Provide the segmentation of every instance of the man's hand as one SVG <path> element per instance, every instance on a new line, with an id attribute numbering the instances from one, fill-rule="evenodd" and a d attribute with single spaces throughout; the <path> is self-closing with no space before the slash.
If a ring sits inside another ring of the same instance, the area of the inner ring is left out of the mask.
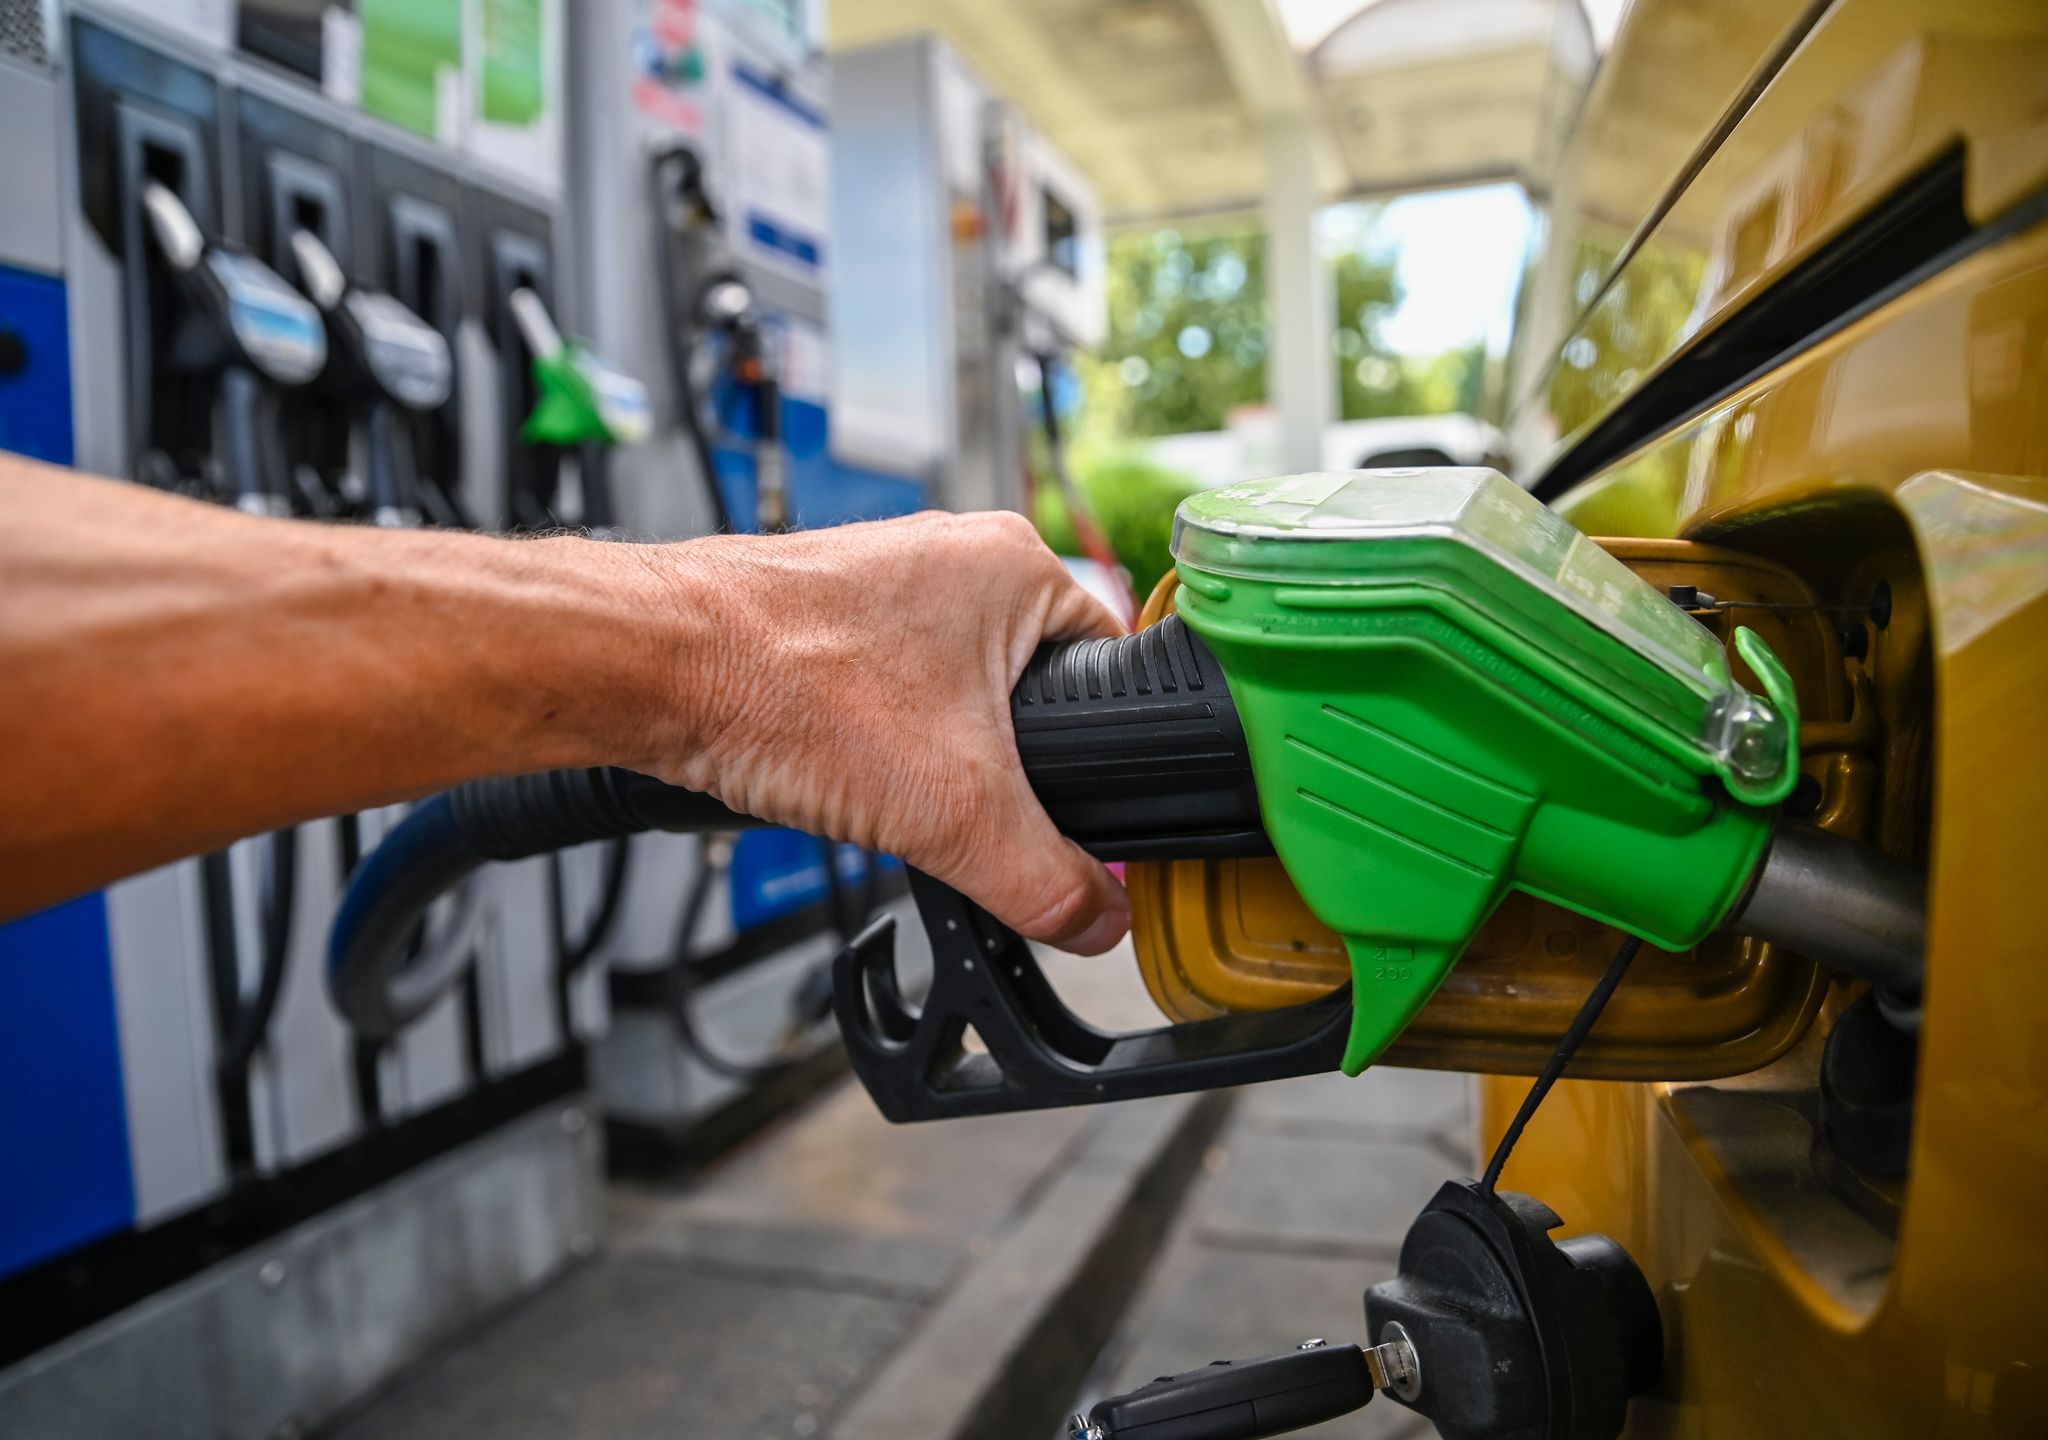
<path id="1" fill-rule="evenodd" d="M 1101 865 L 1056 831 L 1026 783 L 1017 756 L 1007 697 L 1019 673 L 1041 641 L 1120 634 L 1118 619 L 1077 584 L 1022 517 L 1010 514 L 928 515 L 779 537 L 722 536 L 646 551 L 652 566 L 670 573 L 684 633 L 717 636 L 717 642 L 688 644 L 676 655 L 676 729 L 656 736 L 653 753 L 626 762 L 670 781 L 716 795 L 734 809 L 887 852 L 963 891 L 1022 934 L 1091 955 L 1111 947 L 1129 927 L 1124 889 Z"/>

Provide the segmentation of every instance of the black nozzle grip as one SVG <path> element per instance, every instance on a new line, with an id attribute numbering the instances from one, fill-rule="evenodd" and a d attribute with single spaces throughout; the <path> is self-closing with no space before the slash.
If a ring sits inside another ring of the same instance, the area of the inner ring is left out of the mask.
<path id="1" fill-rule="evenodd" d="M 1189 858 L 1271 853 L 1263 828 L 1245 734 L 1221 667 L 1207 645 L 1175 615 L 1129 636 L 1046 645 L 1032 658 L 1012 692 L 1011 709 L 1020 759 L 1035 793 L 1060 830 L 1102 859 Z"/>

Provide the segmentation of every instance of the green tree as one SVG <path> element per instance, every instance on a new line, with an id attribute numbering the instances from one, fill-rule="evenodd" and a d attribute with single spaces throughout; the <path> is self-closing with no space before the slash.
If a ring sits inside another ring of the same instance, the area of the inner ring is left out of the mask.
<path id="1" fill-rule="evenodd" d="M 1231 409 L 1265 399 L 1266 321 L 1263 236 L 1256 231 L 1216 228 L 1190 232 L 1175 229 L 1114 235 L 1109 242 L 1107 260 L 1108 339 L 1098 355 L 1080 357 L 1089 434 L 1101 436 L 1143 437 L 1223 428 Z"/>
<path id="2" fill-rule="evenodd" d="M 1601 292 L 1599 283 L 1610 267 L 1615 246 L 1597 239 L 1582 243 L 1574 257 L 1575 297 L 1592 305 L 1552 357 L 1531 357 L 1550 364 L 1545 394 L 1550 415 L 1560 437 L 1572 437 L 1589 428 L 1642 383 L 1666 358 L 1686 329 L 1701 283 L 1705 262 L 1698 252 L 1645 244 Z M 1601 533 L 1659 536 L 1670 532 L 1684 482 L 1685 448 L 1667 445 L 1627 464 L 1602 501 Z"/>
<path id="3" fill-rule="evenodd" d="M 1217 228 L 1119 234 L 1110 239 L 1107 260 L 1108 339 L 1098 354 L 1076 358 L 1084 390 L 1083 437 L 1093 440 L 1136 438 L 1224 428 L 1233 409 L 1266 400 L 1267 321 L 1264 236 L 1256 230 Z M 1335 326 L 1333 335 L 1341 420 L 1479 410 L 1484 393 L 1488 357 L 1478 344 L 1432 356 L 1400 356 L 1385 343 L 1380 328 L 1402 299 L 1394 259 L 1360 240 L 1339 252 L 1331 261 Z"/>
<path id="4" fill-rule="evenodd" d="M 1222 429 L 1234 408 L 1266 401 L 1267 315 L 1263 234 L 1254 229 L 1220 226 L 1113 235 L 1107 251 L 1108 338 L 1097 354 L 1074 357 L 1083 390 L 1082 411 L 1069 458 L 1080 488 L 1142 599 L 1165 569 L 1172 514 L 1195 482 L 1137 456 L 1127 442 L 1153 436 Z M 1393 258 L 1368 244 L 1366 225 L 1331 260 L 1335 354 L 1342 419 L 1478 411 L 1488 381 L 1488 358 L 1481 343 L 1421 358 L 1394 354 L 1380 330 L 1402 298 Z M 1080 553 L 1060 495 L 1048 473 L 1041 439 L 1033 438 L 1038 528 L 1060 554 Z"/>
<path id="5" fill-rule="evenodd" d="M 1704 261 L 1697 252 L 1667 248 L 1651 243 L 1639 249 L 1623 271 L 1612 279 L 1552 361 L 1547 390 L 1549 409 L 1561 435 L 1569 435 L 1591 422 L 1626 395 L 1666 358 L 1689 319 L 1700 287 Z M 1595 240 L 1583 242 L 1575 259 L 1576 295 L 1583 301 L 1591 301 L 1609 264 L 1613 247 Z"/>
<path id="6" fill-rule="evenodd" d="M 1390 356 L 1373 353 L 1340 371 L 1343 387 L 1342 420 L 1456 413 L 1479 414 L 1485 397 L 1489 360 L 1483 343 L 1476 342 L 1431 356 Z"/>
<path id="7" fill-rule="evenodd" d="M 1349 420 L 1418 413 L 1420 389 L 1408 365 L 1385 344 L 1380 334 L 1380 324 L 1399 304 L 1401 294 L 1392 260 L 1353 248 L 1340 252 L 1333 264 L 1333 287 L 1337 314 L 1333 337 L 1339 381 L 1338 419 Z"/>
<path id="8" fill-rule="evenodd" d="M 1130 574 L 1135 594 L 1141 603 L 1172 563 L 1169 547 L 1173 517 L 1179 502 L 1200 487 L 1192 478 L 1125 450 L 1083 454 L 1074 464 L 1075 481 L 1117 559 Z M 1047 543 L 1057 554 L 1077 556 L 1083 553 L 1059 487 L 1043 478 L 1034 488 L 1034 520 Z"/>

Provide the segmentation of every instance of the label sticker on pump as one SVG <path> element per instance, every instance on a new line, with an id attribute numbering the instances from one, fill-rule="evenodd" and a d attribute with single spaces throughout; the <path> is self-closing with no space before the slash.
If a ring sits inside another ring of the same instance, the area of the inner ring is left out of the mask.
<path id="1" fill-rule="evenodd" d="M 739 224 L 734 243 L 751 257 L 814 279 L 824 266 L 830 201 L 830 139 L 824 116 L 765 74 L 741 62 L 731 66 L 725 113 L 730 125 L 729 160 L 723 179 Z"/>
<path id="2" fill-rule="evenodd" d="M 704 131 L 704 111 L 713 35 L 709 26 L 701 25 L 698 0 L 637 0 L 632 11 L 632 49 L 635 72 L 633 88 L 635 103 L 648 116 L 688 137 L 701 137 Z"/>

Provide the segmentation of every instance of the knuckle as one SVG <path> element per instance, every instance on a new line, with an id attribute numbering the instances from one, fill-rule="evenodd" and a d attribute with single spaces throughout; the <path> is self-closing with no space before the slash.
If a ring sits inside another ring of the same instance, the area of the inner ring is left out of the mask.
<path id="1" fill-rule="evenodd" d="M 1015 511 L 993 511 L 990 518 L 991 530 L 1012 544 L 1027 545 L 1033 548 L 1041 548 L 1035 525 L 1026 517 Z"/>

